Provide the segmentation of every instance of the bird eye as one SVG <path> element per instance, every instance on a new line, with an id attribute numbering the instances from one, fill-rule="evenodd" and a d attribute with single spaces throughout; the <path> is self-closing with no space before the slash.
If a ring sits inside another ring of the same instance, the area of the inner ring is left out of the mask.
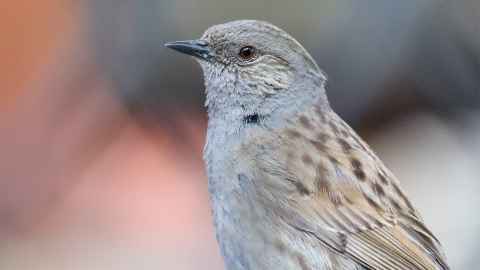
<path id="1" fill-rule="evenodd" d="M 255 56 L 256 51 L 254 47 L 250 46 L 246 46 L 241 48 L 238 54 L 243 60 L 250 60 L 254 58 Z"/>

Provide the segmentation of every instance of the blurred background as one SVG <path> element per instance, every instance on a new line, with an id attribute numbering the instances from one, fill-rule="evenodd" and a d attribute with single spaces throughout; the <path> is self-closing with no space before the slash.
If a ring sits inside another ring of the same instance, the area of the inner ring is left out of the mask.
<path id="1" fill-rule="evenodd" d="M 223 269 L 214 237 L 209 208 L 205 174 L 201 157 L 206 125 L 202 79 L 199 67 L 193 60 L 162 47 L 167 41 L 197 38 L 208 26 L 236 19 L 260 19 L 270 21 L 291 33 L 306 47 L 329 76 L 328 93 L 333 106 L 372 146 L 398 177 L 429 225 L 443 243 L 452 269 L 463 270 L 477 268 L 480 262 L 480 104 L 480 0 L 442 1 L 435 0 L 375 1 L 326 1 L 247 0 L 241 1 L 187 0 L 140 0 L 134 1 L 100 0 L 83 1 L 63 0 L 24 1 L 3 1 L 0 5 L 0 186 L 0 269 L 174 269 L 178 270 Z"/>

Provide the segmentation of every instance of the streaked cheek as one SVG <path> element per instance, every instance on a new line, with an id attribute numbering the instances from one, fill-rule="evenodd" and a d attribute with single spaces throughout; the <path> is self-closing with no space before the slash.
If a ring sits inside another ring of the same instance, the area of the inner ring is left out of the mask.
<path id="1" fill-rule="evenodd" d="M 293 79 L 293 71 L 286 62 L 274 57 L 265 56 L 257 63 L 251 66 L 243 67 L 240 73 L 240 79 L 248 85 L 253 90 L 263 94 L 273 94 L 277 91 L 288 88 Z"/>
<path id="2" fill-rule="evenodd" d="M 237 82 L 236 70 L 232 70 L 232 67 L 226 66 L 222 64 L 216 63 L 213 64 L 202 61 L 199 61 L 203 71 L 204 79 L 207 89 L 213 90 L 217 92 L 227 92 L 235 90 L 236 80 Z"/>

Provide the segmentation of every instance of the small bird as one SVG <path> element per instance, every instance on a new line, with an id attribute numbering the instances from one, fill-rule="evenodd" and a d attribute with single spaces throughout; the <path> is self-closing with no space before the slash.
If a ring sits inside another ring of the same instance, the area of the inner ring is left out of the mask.
<path id="1" fill-rule="evenodd" d="M 240 20 L 214 26 L 208 29 L 199 40 L 169 42 L 165 46 L 195 57 L 203 70 L 206 90 L 206 104 L 209 118 L 204 157 L 207 170 L 210 194 L 217 239 L 228 270 L 339 270 L 386 270 L 449 270 L 440 242 L 424 224 L 420 215 L 399 185 L 399 181 L 370 148 L 330 107 L 325 91 L 326 77 L 303 46 L 284 31 L 269 23 L 255 20 Z"/>

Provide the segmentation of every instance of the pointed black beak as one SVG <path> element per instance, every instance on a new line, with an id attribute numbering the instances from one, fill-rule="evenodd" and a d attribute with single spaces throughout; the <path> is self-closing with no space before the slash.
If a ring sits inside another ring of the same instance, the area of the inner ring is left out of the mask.
<path id="1" fill-rule="evenodd" d="M 212 59 L 212 54 L 208 45 L 209 45 L 207 41 L 201 40 L 190 40 L 186 41 L 179 41 L 169 42 L 164 45 L 169 48 L 170 48 L 179 52 L 199 58 L 205 60 L 209 61 L 208 60 Z"/>

